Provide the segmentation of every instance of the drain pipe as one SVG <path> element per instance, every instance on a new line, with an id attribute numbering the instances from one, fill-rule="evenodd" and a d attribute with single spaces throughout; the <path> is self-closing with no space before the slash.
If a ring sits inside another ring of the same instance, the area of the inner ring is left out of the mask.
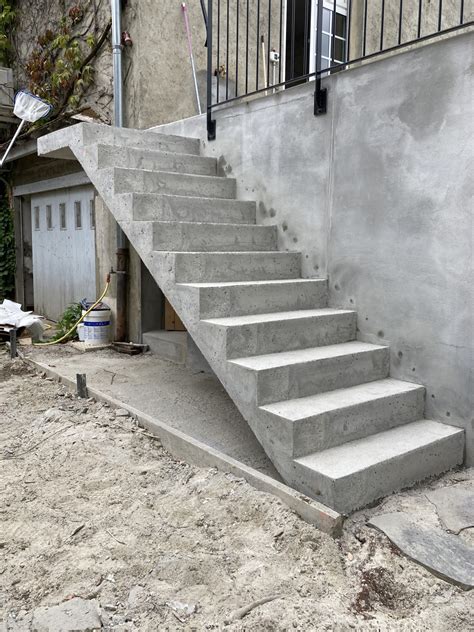
<path id="1" fill-rule="evenodd" d="M 127 301 L 128 279 L 127 271 L 129 254 L 128 247 L 128 240 L 117 222 L 116 231 L 116 243 L 117 247 L 116 258 L 117 289 L 116 304 L 116 324 L 115 341 L 120 342 L 127 342 Z M 114 125 L 119 128 L 123 127 L 123 88 L 122 55 L 121 0 L 111 0 L 112 28 L 113 74 L 114 118 Z"/>

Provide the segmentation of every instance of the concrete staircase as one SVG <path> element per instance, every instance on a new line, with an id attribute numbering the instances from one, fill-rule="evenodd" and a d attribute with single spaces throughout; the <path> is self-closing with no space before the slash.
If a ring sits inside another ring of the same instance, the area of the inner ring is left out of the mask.
<path id="1" fill-rule="evenodd" d="M 285 481 L 300 491 L 346 514 L 394 491 L 463 463 L 463 430 L 423 418 L 424 387 L 389 378 L 389 348 L 356 340 L 356 312 L 328 308 L 326 279 L 303 279 L 300 275 L 300 253 L 277 251 L 277 227 L 256 225 L 256 203 L 236 200 L 236 181 L 217 175 L 216 160 L 200 156 L 200 140 L 82 123 L 39 139 L 39 154 L 52 157 L 77 158 L 248 423 Z"/>

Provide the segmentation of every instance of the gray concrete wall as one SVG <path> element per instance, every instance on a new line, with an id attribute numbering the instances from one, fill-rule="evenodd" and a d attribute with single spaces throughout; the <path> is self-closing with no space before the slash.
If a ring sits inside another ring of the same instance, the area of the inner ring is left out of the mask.
<path id="1" fill-rule="evenodd" d="M 472 162 L 472 34 L 459 34 L 443 41 L 343 72 L 324 80 L 329 90 L 329 114 L 315 118 L 312 114 L 312 85 L 306 85 L 217 113 L 217 141 L 207 143 L 203 116 L 160 127 L 159 131 L 203 137 L 204 154 L 220 158 L 223 171 L 237 178 L 239 198 L 259 200 L 259 223 L 278 224 L 281 248 L 302 251 L 304 276 L 329 276 L 331 305 L 358 309 L 359 338 L 391 344 L 392 376 L 427 386 L 426 416 L 466 428 L 468 463 L 474 463 L 473 379 L 472 188 L 469 166 Z"/>

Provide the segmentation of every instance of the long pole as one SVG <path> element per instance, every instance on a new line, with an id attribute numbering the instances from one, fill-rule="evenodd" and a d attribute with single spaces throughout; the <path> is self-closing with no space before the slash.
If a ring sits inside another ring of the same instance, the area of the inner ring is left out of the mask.
<path id="1" fill-rule="evenodd" d="M 22 120 L 17 129 L 14 135 L 7 148 L 5 153 L 0 162 L 0 167 L 2 167 L 13 146 L 23 127 L 26 121 Z"/>
<path id="2" fill-rule="evenodd" d="M 127 296 L 128 292 L 127 288 L 128 282 L 127 272 L 128 264 L 128 241 L 118 222 L 116 228 L 116 263 L 117 285 L 115 341 L 120 342 L 127 341 Z M 111 0 L 112 28 L 113 72 L 114 118 L 115 126 L 119 128 L 123 127 L 123 85 L 122 62 L 122 52 L 121 5 L 120 0 Z"/>
<path id="3" fill-rule="evenodd" d="M 186 3 L 184 1 L 181 6 L 183 14 L 189 54 L 191 65 L 194 85 L 196 100 L 197 102 L 198 112 L 201 116 L 202 112 L 198 86 L 196 72 L 192 43 L 192 38 L 189 21 L 189 17 Z"/>

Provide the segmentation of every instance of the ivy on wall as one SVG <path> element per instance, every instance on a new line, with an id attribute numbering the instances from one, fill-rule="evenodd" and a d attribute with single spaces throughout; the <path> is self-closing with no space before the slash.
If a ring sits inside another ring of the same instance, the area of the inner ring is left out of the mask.
<path id="1" fill-rule="evenodd" d="M 12 49 L 11 47 L 10 34 L 15 20 L 16 14 L 14 7 L 14 0 L 5 0 L 0 2 L 0 65 L 4 66 L 8 66 L 10 61 Z"/>
<path id="2" fill-rule="evenodd" d="M 15 247 L 14 229 L 13 216 L 8 199 L 4 192 L 0 200 L 0 301 L 6 298 L 10 299 L 14 297 L 15 285 L 15 270 L 16 266 Z"/>

